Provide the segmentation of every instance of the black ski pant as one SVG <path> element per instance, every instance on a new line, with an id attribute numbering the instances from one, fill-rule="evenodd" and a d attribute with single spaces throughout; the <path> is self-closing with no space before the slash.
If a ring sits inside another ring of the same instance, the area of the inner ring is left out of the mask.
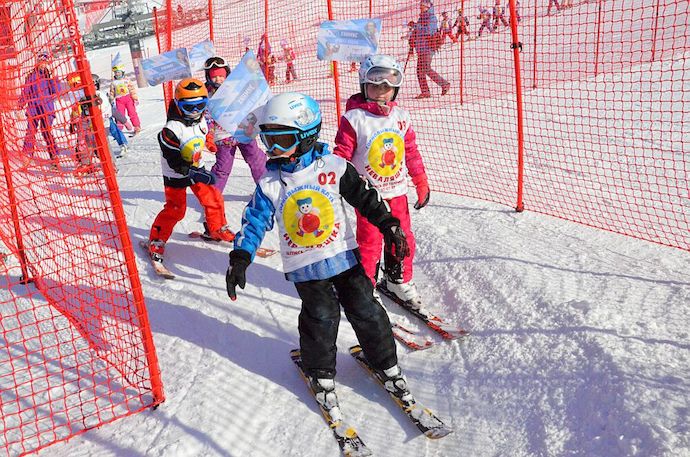
<path id="1" fill-rule="evenodd" d="M 294 284 L 302 301 L 302 306 L 299 318 L 300 348 L 306 375 L 322 378 L 333 378 L 336 373 L 336 342 L 340 319 L 340 304 L 343 307 L 346 317 L 352 326 L 365 355 L 375 368 L 383 370 L 397 364 L 396 348 L 388 316 L 382 305 L 373 297 L 373 285 L 359 262 L 356 266 L 329 279 L 298 282 Z"/>

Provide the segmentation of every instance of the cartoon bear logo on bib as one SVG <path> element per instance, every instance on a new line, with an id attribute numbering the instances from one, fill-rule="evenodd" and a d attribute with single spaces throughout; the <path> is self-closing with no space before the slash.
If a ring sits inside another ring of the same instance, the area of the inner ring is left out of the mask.
<path id="1" fill-rule="evenodd" d="M 283 209 L 283 215 L 286 231 L 291 241 L 299 246 L 306 247 L 316 246 L 328 238 L 334 227 L 334 212 L 333 207 L 329 199 L 321 193 L 313 190 L 301 190 L 288 197 Z"/>
<path id="2" fill-rule="evenodd" d="M 181 154 L 184 160 L 197 166 L 202 156 L 202 151 L 205 145 L 205 138 L 200 136 L 195 136 L 181 144 L 180 151 L 181 149 Z"/>
<path id="3" fill-rule="evenodd" d="M 368 159 L 369 169 L 378 176 L 387 177 L 395 175 L 401 169 L 404 151 L 404 142 L 400 136 L 394 132 L 387 131 L 378 135 L 370 144 Z"/>
<path id="4" fill-rule="evenodd" d="M 128 94 L 129 92 L 128 86 L 126 81 L 124 82 L 117 82 L 115 88 L 116 86 L 116 95 L 119 96 L 123 96 Z"/>

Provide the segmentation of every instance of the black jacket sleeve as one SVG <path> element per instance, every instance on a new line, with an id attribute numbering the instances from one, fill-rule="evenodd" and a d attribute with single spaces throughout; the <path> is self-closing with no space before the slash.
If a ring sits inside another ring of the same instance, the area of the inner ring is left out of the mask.
<path id="1" fill-rule="evenodd" d="M 180 142 L 174 133 L 168 128 L 164 127 L 158 136 L 158 141 L 164 158 L 172 169 L 176 172 L 183 175 L 187 175 L 191 164 L 185 161 L 181 155 Z"/>
<path id="2" fill-rule="evenodd" d="M 382 231 L 389 227 L 400 224 L 399 220 L 391 215 L 389 204 L 381 197 L 379 193 L 367 180 L 362 178 L 352 164 L 348 163 L 344 174 L 340 181 L 340 192 L 344 199 L 370 222 Z"/>

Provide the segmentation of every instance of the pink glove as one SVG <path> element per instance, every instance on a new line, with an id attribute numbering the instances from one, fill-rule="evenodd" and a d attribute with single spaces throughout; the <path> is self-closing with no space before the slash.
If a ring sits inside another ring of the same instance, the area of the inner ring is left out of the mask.
<path id="1" fill-rule="evenodd" d="M 418 210 L 422 208 L 428 204 L 430 196 L 430 190 L 428 184 L 427 174 L 423 173 L 413 177 L 412 180 L 415 186 L 417 195 L 417 201 L 414 206 L 415 209 Z"/>

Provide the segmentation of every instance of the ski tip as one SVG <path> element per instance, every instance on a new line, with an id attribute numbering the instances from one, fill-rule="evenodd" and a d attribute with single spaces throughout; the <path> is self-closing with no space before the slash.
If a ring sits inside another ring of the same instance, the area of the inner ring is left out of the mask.
<path id="1" fill-rule="evenodd" d="M 342 454 L 346 457 L 365 457 L 372 456 L 373 454 L 369 449 L 365 447 L 363 448 L 359 447 L 361 448 L 350 450 L 344 450 Z"/>
<path id="2" fill-rule="evenodd" d="M 454 431 L 453 430 L 447 427 L 438 427 L 440 428 L 431 429 L 425 432 L 424 434 L 427 438 L 432 439 L 439 439 L 444 437 L 452 433 Z"/>
<path id="3" fill-rule="evenodd" d="M 258 256 L 264 258 L 272 256 L 278 253 L 278 251 L 273 249 L 267 248 L 261 248 L 261 247 L 257 249 L 256 254 Z"/>
<path id="4" fill-rule="evenodd" d="M 349 348 L 349 351 L 351 355 L 355 355 L 363 351 L 360 345 L 354 345 Z"/>

